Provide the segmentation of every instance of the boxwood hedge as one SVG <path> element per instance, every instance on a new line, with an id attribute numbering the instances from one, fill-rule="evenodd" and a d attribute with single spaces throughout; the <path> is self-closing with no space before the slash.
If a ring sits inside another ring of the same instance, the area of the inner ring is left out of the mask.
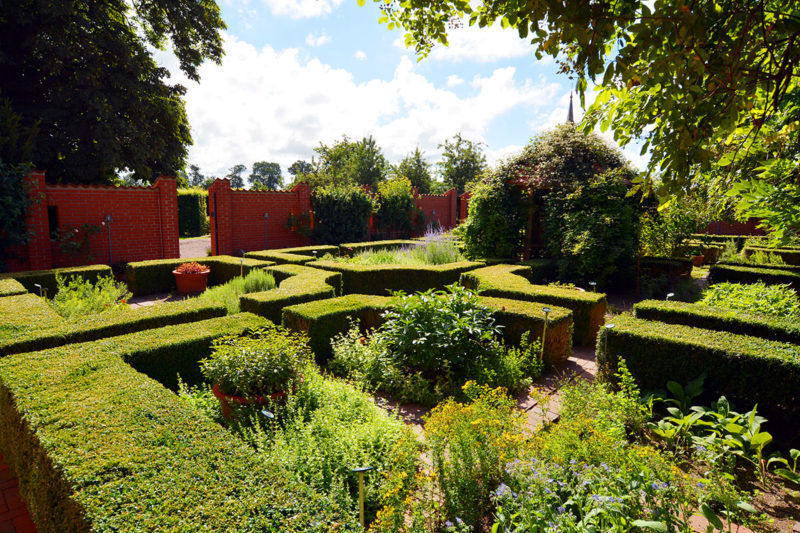
<path id="1" fill-rule="evenodd" d="M 532 284 L 523 276 L 530 275 L 530 268 L 524 265 L 495 265 L 466 272 L 461 277 L 461 284 L 470 289 L 477 290 L 481 295 L 511 299 L 532 301 L 570 309 L 573 313 L 574 330 L 573 343 L 580 346 L 589 346 L 594 344 L 597 333 L 604 320 L 607 305 L 606 294 L 581 291 L 563 288 Z"/>
<path id="2" fill-rule="evenodd" d="M 240 310 L 253 313 L 267 318 L 277 324 L 281 323 L 282 311 L 284 307 L 301 303 L 333 297 L 341 293 L 341 274 L 329 272 L 296 265 L 286 265 L 271 266 L 266 270 L 274 275 L 278 288 L 267 291 L 247 294 L 240 296 Z"/>
<path id="3" fill-rule="evenodd" d="M 685 384 L 705 372 L 707 376 L 704 387 L 711 397 L 723 395 L 740 404 L 739 410 L 747 409 L 756 403 L 768 418 L 776 416 L 785 421 L 800 414 L 800 346 L 748 336 L 641 319 L 621 314 L 613 319 L 613 327 L 603 327 L 597 343 L 597 358 L 602 376 L 611 376 L 616 370 L 619 357 L 624 358 L 630 371 L 644 389 L 663 389 L 669 380 Z"/>
<path id="4" fill-rule="evenodd" d="M 248 258 L 271 261 L 277 264 L 297 264 L 302 265 L 320 258 L 329 253 L 335 256 L 339 256 L 339 247 L 330 245 L 320 245 L 318 246 L 311 246 L 247 252 L 243 255 Z"/>
<path id="5" fill-rule="evenodd" d="M 178 265 L 189 262 L 196 262 L 209 267 L 211 272 L 208 281 L 209 285 L 222 284 L 243 273 L 246 275 L 250 270 L 274 265 L 274 262 L 248 258 L 240 258 L 224 255 L 198 258 L 180 258 L 134 262 L 127 264 L 126 274 L 129 290 L 136 296 L 168 292 L 175 289 L 174 276 L 172 272 Z"/>
<path id="6" fill-rule="evenodd" d="M 769 284 L 790 284 L 795 291 L 800 291 L 800 272 L 788 270 L 781 270 L 774 268 L 768 268 L 727 265 L 718 265 L 711 265 L 709 276 L 709 282 L 714 283 L 728 282 L 737 283 L 755 283 L 760 281 Z"/>
<path id="7" fill-rule="evenodd" d="M 748 257 L 757 251 L 773 254 L 782 258 L 787 265 L 800 265 L 800 249 L 788 248 L 772 248 L 757 246 L 745 246 L 744 253 Z"/>
<path id="8" fill-rule="evenodd" d="M 6 355 L 49 348 L 68 344 L 93 340 L 176 324 L 188 323 L 225 315 L 227 309 L 221 304 L 204 302 L 193 299 L 135 308 L 124 308 L 91 315 L 72 321 L 65 321 L 59 316 L 39 297 L 31 294 L 0 299 L 0 319 L 5 326 L 0 326 L 0 355 Z M 10 321 L 5 320 L 6 299 L 26 298 L 18 302 L 12 301 L 8 303 L 16 317 Z"/>
<path id="9" fill-rule="evenodd" d="M 634 315 L 638 318 L 663 322 L 673 324 L 680 324 L 717 331 L 725 331 L 737 334 L 746 335 L 795 344 L 800 344 L 800 324 L 778 319 L 695 303 L 689 303 L 674 301 L 652 300 L 645 300 L 634 305 Z"/>
<path id="10" fill-rule="evenodd" d="M 207 207 L 208 195 L 208 191 L 200 189 L 178 189 L 177 194 L 178 216 L 179 233 L 181 237 L 195 237 L 205 235 L 209 233 L 209 220 Z"/>
<path id="11" fill-rule="evenodd" d="M 800 265 L 785 265 L 756 263 L 758 264 L 746 262 L 742 260 L 733 259 L 718 262 L 717 264 L 721 266 L 735 266 L 771 270 L 781 270 L 793 272 L 800 272 Z"/>
<path id="12" fill-rule="evenodd" d="M 357 531 L 359 526 L 336 504 L 305 485 L 292 480 L 291 473 L 264 461 L 259 455 L 150 377 L 135 370 L 126 361 L 145 367 L 144 361 L 172 365 L 171 358 L 184 358 L 184 351 L 192 352 L 192 361 L 209 351 L 210 338 L 264 324 L 264 319 L 248 313 L 202 321 L 194 327 L 174 326 L 0 359 L 0 451 L 19 477 L 19 490 L 39 530 L 66 533 L 92 531 L 219 531 L 254 532 Z"/>
<path id="13" fill-rule="evenodd" d="M 343 294 L 360 294 L 387 295 L 394 291 L 403 291 L 409 293 L 428 290 L 434 288 L 442 288 L 447 285 L 458 282 L 462 273 L 483 266 L 482 262 L 464 261 L 439 265 L 363 265 L 324 260 L 320 260 L 307 265 L 313 267 L 342 274 Z"/>
<path id="14" fill-rule="evenodd" d="M 16 280 L 23 285 L 28 292 L 36 292 L 38 295 L 38 289 L 34 284 L 38 284 L 47 290 L 49 297 L 53 297 L 57 289 L 56 274 L 59 274 L 69 280 L 70 279 L 77 276 L 92 282 L 96 281 L 98 277 L 105 276 L 112 277 L 113 275 L 111 267 L 104 265 L 85 265 L 87 266 L 72 267 L 43 270 L 17 272 L 0 274 L 0 279 L 12 279 Z"/>
<path id="15" fill-rule="evenodd" d="M 27 291 L 23 285 L 14 279 L 0 279 L 0 297 L 10 296 L 22 294 L 26 293 Z"/>
<path id="16" fill-rule="evenodd" d="M 392 298 L 373 295 L 348 295 L 341 297 L 292 306 L 284 309 L 283 326 L 308 334 L 311 347 L 319 360 L 326 360 L 331 354 L 330 338 L 347 331 L 351 320 L 356 319 L 364 330 L 375 328 L 383 322 L 382 314 L 391 304 Z M 540 305 L 525 301 L 486 297 L 481 297 L 479 302 L 495 310 L 493 315 L 503 330 L 504 341 L 510 344 L 518 344 L 521 336 L 525 332 L 531 330 L 534 338 L 540 338 L 544 325 L 544 314 Z M 545 343 L 545 359 L 555 365 L 563 363 L 572 352 L 572 313 L 567 309 L 553 307 L 548 317 L 548 328 Z"/>
<path id="17" fill-rule="evenodd" d="M 340 255 L 347 256 L 352 256 L 362 252 L 369 251 L 389 250 L 397 248 L 420 245 L 421 241 L 406 239 L 398 239 L 396 240 L 384 240 L 367 242 L 343 243 L 339 245 Z"/>
<path id="18" fill-rule="evenodd" d="M 672 278 L 686 277 L 690 276 L 693 266 L 691 260 L 686 259 L 663 257 L 651 257 L 647 256 L 639 258 L 639 270 L 640 274 L 652 277 L 666 276 Z"/>

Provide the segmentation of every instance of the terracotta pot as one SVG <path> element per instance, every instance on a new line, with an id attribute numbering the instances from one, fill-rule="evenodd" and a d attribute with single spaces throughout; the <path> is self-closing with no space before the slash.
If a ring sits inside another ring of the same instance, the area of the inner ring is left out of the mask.
<path id="1" fill-rule="evenodd" d="M 220 401 L 223 417 L 230 418 L 233 414 L 234 406 L 268 405 L 272 402 L 284 399 L 287 395 L 287 391 L 279 391 L 267 396 L 251 396 L 247 397 L 232 395 L 223 392 L 216 382 L 212 388 L 213 395 Z M 291 392 L 295 393 L 295 387 L 293 387 Z"/>
<path id="2" fill-rule="evenodd" d="M 704 261 L 704 256 L 702 255 L 695 255 L 691 257 L 692 264 L 695 266 L 702 266 Z"/>
<path id="3" fill-rule="evenodd" d="M 207 279 L 211 269 L 206 270 L 198 273 L 181 273 L 176 270 L 173 271 L 175 278 L 178 291 L 182 294 L 187 294 L 203 292 L 207 286 Z"/>

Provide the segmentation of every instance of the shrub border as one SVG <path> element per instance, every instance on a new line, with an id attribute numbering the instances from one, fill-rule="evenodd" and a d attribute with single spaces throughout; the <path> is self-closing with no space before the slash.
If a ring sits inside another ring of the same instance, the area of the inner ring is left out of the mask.
<path id="1" fill-rule="evenodd" d="M 93 283 L 101 276 L 113 277 L 111 266 L 98 264 L 84 266 L 60 268 L 45 270 L 25 271 L 0 274 L 0 279 L 14 279 L 24 286 L 28 292 L 39 292 L 33 284 L 38 284 L 47 289 L 49 298 L 54 296 L 57 289 L 56 274 L 60 274 L 68 280 L 74 277 L 78 276 Z"/>
<path id="2" fill-rule="evenodd" d="M 756 268 L 740 266 L 722 265 L 712 265 L 710 269 L 709 278 L 710 283 L 730 282 L 735 283 L 743 283 L 747 284 L 761 281 L 767 284 L 790 284 L 794 290 L 800 292 L 800 272 L 795 272 L 787 270 L 782 270 L 770 268 Z"/>

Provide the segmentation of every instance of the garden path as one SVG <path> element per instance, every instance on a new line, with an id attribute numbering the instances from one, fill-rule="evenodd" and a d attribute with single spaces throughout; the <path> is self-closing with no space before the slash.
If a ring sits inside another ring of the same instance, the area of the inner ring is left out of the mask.
<path id="1" fill-rule="evenodd" d="M 207 236 L 202 237 L 186 239 L 181 239 L 179 243 L 180 255 L 181 258 L 190 258 L 205 257 L 207 256 L 207 252 L 211 247 L 211 239 Z"/>
<path id="2" fill-rule="evenodd" d="M 37 529 L 31 519 L 26 505 L 20 497 L 18 490 L 18 480 L 15 474 L 5 462 L 2 454 L 0 454 L 0 533 L 36 533 Z"/>

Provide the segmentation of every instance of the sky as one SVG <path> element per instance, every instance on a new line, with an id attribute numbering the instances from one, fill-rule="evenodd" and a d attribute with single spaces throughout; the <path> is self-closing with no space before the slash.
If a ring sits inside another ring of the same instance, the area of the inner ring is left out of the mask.
<path id="1" fill-rule="evenodd" d="M 573 81 L 558 72 L 553 58 L 536 59 L 529 41 L 520 39 L 514 29 L 464 27 L 450 32 L 450 47 L 439 46 L 422 62 L 403 43 L 404 32 L 377 23 L 381 13 L 377 4 L 369 0 L 360 8 L 355 0 L 217 0 L 228 28 L 224 35 L 225 56 L 220 66 L 207 61 L 200 68 L 200 83 L 189 81 L 177 68 L 177 61 L 170 52 L 156 52 L 156 59 L 173 73 L 170 81 L 187 87 L 185 99 L 194 144 L 189 150 L 189 163 L 198 165 L 205 176 L 224 176 L 230 167 L 243 162 L 249 169 L 254 161 L 277 161 L 286 176 L 288 166 L 298 159 L 310 161 L 319 142 L 329 145 L 346 135 L 355 140 L 372 134 L 390 162 L 395 164 L 418 146 L 433 165 L 440 159 L 439 145 L 459 132 L 468 139 L 482 143 L 490 166 L 519 152 L 535 135 L 566 120 Z M 642 168 L 645 162 L 636 146 L 624 151 L 635 167 Z M 577 121 L 584 115 L 575 97 L 575 117 Z"/>

